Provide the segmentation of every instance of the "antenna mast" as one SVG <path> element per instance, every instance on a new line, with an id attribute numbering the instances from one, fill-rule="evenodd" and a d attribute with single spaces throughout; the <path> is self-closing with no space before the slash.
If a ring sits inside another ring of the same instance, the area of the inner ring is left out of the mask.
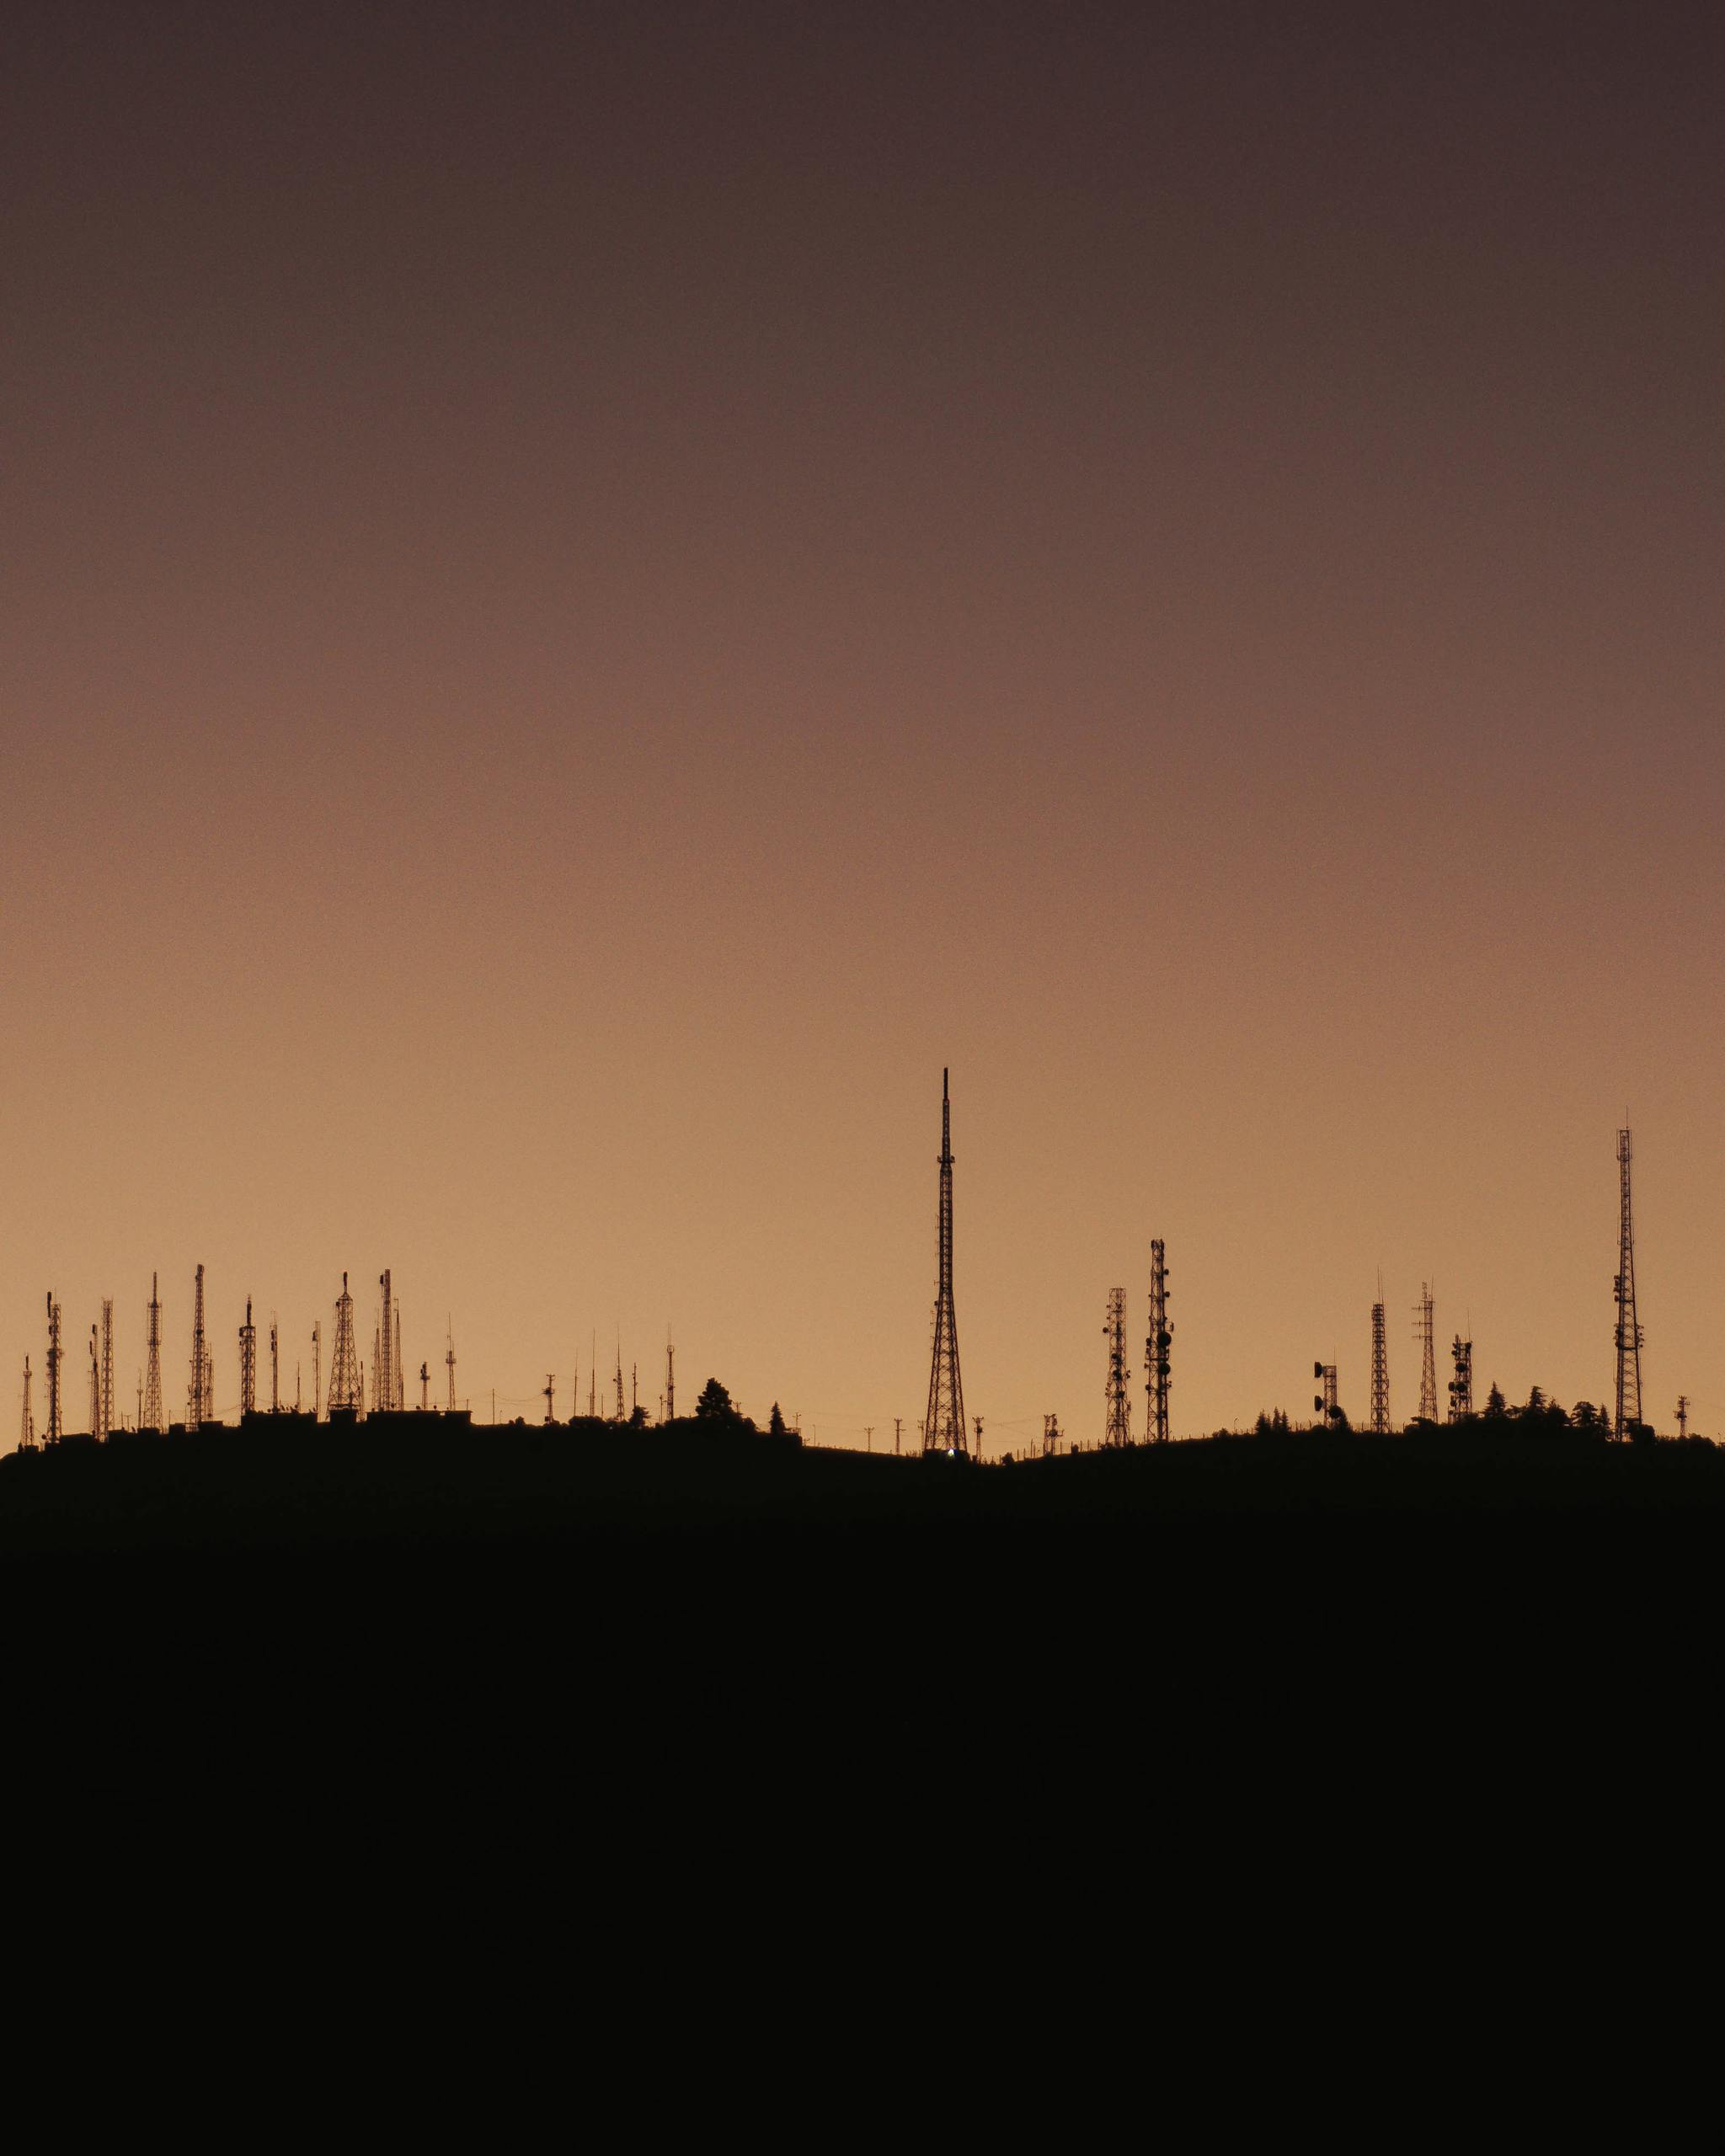
<path id="1" fill-rule="evenodd" d="M 361 1382 L 357 1363 L 353 1323 L 353 1302 L 349 1289 L 349 1276 L 344 1272 L 342 1293 L 336 1305 L 336 1328 L 328 1406 L 332 1415 L 339 1410 L 357 1414 L 362 1405 Z"/>
<path id="2" fill-rule="evenodd" d="M 1459 1334 L 1454 1337 L 1450 1352 L 1455 1374 L 1448 1387 L 1450 1402 L 1449 1418 L 1452 1423 L 1471 1417 L 1473 1412 L 1472 1367 L 1473 1343 L 1471 1338 L 1465 1339 Z"/>
<path id="3" fill-rule="evenodd" d="M 313 1416 L 314 1423 L 321 1415 L 321 1322 L 314 1322 L 312 1337 L 313 1354 L 314 1396 Z"/>
<path id="4" fill-rule="evenodd" d="M 252 1299 L 248 1297 L 245 1321 L 239 1331 L 241 1374 L 241 1412 L 243 1418 L 254 1413 L 256 1404 L 256 1337 L 253 1315 Z"/>
<path id="5" fill-rule="evenodd" d="M 1620 1269 L 1614 1285 L 1618 1318 L 1616 1328 L 1616 1403 L 1613 1437 L 1619 1440 L 1635 1435 L 1642 1422 L 1642 1386 L 1641 1352 L 1645 1338 L 1637 1317 L 1635 1278 L 1632 1199 L 1632 1147 L 1630 1129 L 1626 1126 L 1618 1132 L 1617 1155 L 1620 1166 Z"/>
<path id="6" fill-rule="evenodd" d="M 101 1383 L 99 1326 L 93 1323 L 90 1332 L 90 1396 L 89 1416 L 90 1433 L 93 1438 L 99 1440 L 103 1433 L 100 1428 Z"/>
<path id="7" fill-rule="evenodd" d="M 456 1411 L 456 1384 L 455 1374 L 457 1360 L 453 1347 L 451 1313 L 447 1332 L 447 1348 L 445 1361 L 447 1374 L 447 1412 L 452 1415 Z"/>
<path id="8" fill-rule="evenodd" d="M 277 1414 L 280 1412 L 280 1399 L 279 1331 L 277 1318 L 273 1313 L 270 1331 L 270 1341 L 271 1370 L 271 1414 Z"/>
<path id="9" fill-rule="evenodd" d="M 665 1412 L 665 1421 L 669 1422 L 675 1420 L 674 1348 L 671 1342 L 670 1330 L 667 1329 L 667 1374 Z"/>
<path id="10" fill-rule="evenodd" d="M 1166 1444 L 1170 1437 L 1171 1343 L 1172 1328 L 1167 1319 L 1167 1277 L 1164 1241 L 1156 1238 L 1151 1242 L 1152 1258 L 1149 1334 L 1146 1340 L 1147 1438 L 1153 1443 Z"/>
<path id="11" fill-rule="evenodd" d="M 26 1355 L 24 1371 L 23 1410 L 19 1443 L 19 1450 L 34 1450 L 35 1444 L 35 1433 L 32 1406 L 32 1372 L 29 1358 Z"/>
<path id="12" fill-rule="evenodd" d="M 1419 1421 L 1435 1423 L 1438 1418 L 1438 1408 L 1434 1354 L 1434 1299 L 1430 1283 L 1423 1283 L 1420 1303 L 1415 1308 L 1414 1340 L 1421 1352 L 1422 1369 L 1418 1413 Z"/>
<path id="13" fill-rule="evenodd" d="M 939 1161 L 937 1289 L 933 1325 L 933 1342 L 927 1411 L 924 1423 L 924 1451 L 964 1458 L 969 1454 L 963 1398 L 953 1296 L 953 1160 L 950 1141 L 949 1070 L 943 1070 L 942 1150 Z"/>
<path id="14" fill-rule="evenodd" d="M 1108 1347 L 1108 1365 L 1105 1390 L 1105 1418 L 1104 1444 L 1112 1448 L 1129 1445 L 1130 1406 L 1128 1387 L 1125 1344 L 1124 1289 L 1116 1287 L 1108 1291 L 1104 1329 Z"/>
<path id="15" fill-rule="evenodd" d="M 191 1379 L 187 1417 L 189 1427 L 196 1432 L 209 1417 L 208 1356 L 205 1329 L 205 1267 L 200 1263 L 195 1272 L 195 1306 Z"/>
<path id="16" fill-rule="evenodd" d="M 1385 1307 L 1380 1283 L 1380 1299 L 1372 1306 L 1372 1367 L 1370 1406 L 1370 1429 L 1374 1434 L 1386 1435 L 1390 1433 L 1389 1384 L 1387 1369 Z"/>
<path id="17" fill-rule="evenodd" d="M 102 1341 L 100 1406 L 101 1434 L 104 1438 L 112 1433 L 115 1424 L 114 1398 L 114 1368 L 113 1299 L 104 1298 L 102 1305 Z"/>
<path id="18" fill-rule="evenodd" d="M 160 1434 L 166 1428 L 163 1406 L 161 1369 L 161 1305 L 159 1300 L 159 1276 L 152 1273 L 152 1296 L 148 1307 L 147 1365 L 142 1418 L 143 1427 Z"/>
<path id="19" fill-rule="evenodd" d="M 377 1408 L 382 1412 L 392 1412 L 398 1404 L 395 1397 L 397 1359 L 394 1340 L 391 1271 L 387 1267 L 379 1280 L 382 1302 L 381 1331 L 375 1356 L 374 1396 Z"/>
<path id="20" fill-rule="evenodd" d="M 49 1419 L 46 1441 L 50 1444 L 58 1444 L 63 1435 L 61 1400 L 61 1312 L 51 1290 L 47 1297 L 48 1338 L 49 1342 L 46 1366 L 48 1384 Z"/>

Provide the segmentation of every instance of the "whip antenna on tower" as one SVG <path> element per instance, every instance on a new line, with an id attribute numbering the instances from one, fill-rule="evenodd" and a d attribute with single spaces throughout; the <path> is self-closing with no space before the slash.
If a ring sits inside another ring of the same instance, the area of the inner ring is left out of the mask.
<path id="1" fill-rule="evenodd" d="M 1613 1435 L 1618 1440 L 1636 1436 L 1642 1425 L 1641 1352 L 1645 1337 L 1638 1320 L 1636 1291 L 1632 1198 L 1632 1141 L 1626 1114 L 1626 1126 L 1618 1132 L 1617 1155 L 1620 1166 L 1620 1268 L 1614 1284 L 1617 1315 L 1615 1337 L 1616 1352 L 1616 1404 Z"/>
<path id="2" fill-rule="evenodd" d="M 147 1364 L 142 1417 L 143 1427 L 159 1434 L 166 1429 L 163 1403 L 161 1364 L 161 1305 L 159 1300 L 159 1276 L 152 1273 L 152 1295 L 148 1307 Z"/>
<path id="3" fill-rule="evenodd" d="M 937 1290 L 934 1316 L 932 1367 L 923 1451 L 964 1458 L 969 1454 L 963 1397 L 953 1298 L 953 1160 L 950 1140 L 949 1070 L 943 1070 L 942 1151 L 939 1160 Z"/>
<path id="4" fill-rule="evenodd" d="M 1149 1329 L 1146 1346 L 1147 1409 L 1146 1438 L 1152 1443 L 1167 1444 L 1170 1436 L 1171 1348 L 1172 1329 L 1167 1316 L 1167 1289 L 1164 1241 L 1154 1238 L 1151 1245 L 1152 1259 Z"/>
<path id="5" fill-rule="evenodd" d="M 1108 1348 L 1105 1396 L 1104 1445 L 1123 1448 L 1130 1444 L 1130 1401 L 1128 1388 L 1125 1342 L 1124 1289 L 1118 1287 L 1108 1291 L 1104 1327 Z"/>
<path id="6" fill-rule="evenodd" d="M 1430 1283 L 1423 1283 L 1419 1304 L 1415 1306 L 1414 1340 L 1421 1353 L 1421 1376 L 1418 1414 L 1419 1421 L 1435 1423 L 1439 1417 L 1434 1354 L 1434 1299 Z"/>

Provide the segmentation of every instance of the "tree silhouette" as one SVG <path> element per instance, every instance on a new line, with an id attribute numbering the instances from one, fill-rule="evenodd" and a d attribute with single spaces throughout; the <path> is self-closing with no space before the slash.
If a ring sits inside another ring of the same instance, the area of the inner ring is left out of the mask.
<path id="1" fill-rule="evenodd" d="M 738 1419 L 738 1412 L 726 1387 L 715 1378 L 710 1378 L 702 1390 L 696 1403 L 694 1412 L 696 1418 L 707 1421 Z"/>
<path id="2" fill-rule="evenodd" d="M 1506 1413 L 1506 1403 L 1504 1396 L 1495 1381 L 1489 1389 L 1487 1397 L 1484 1412 L 1486 1417 L 1492 1418 L 1503 1418 Z"/>
<path id="3" fill-rule="evenodd" d="M 769 1434 L 775 1436 L 783 1436 L 788 1434 L 787 1426 L 777 1402 L 774 1401 L 772 1407 L 769 1422 Z"/>

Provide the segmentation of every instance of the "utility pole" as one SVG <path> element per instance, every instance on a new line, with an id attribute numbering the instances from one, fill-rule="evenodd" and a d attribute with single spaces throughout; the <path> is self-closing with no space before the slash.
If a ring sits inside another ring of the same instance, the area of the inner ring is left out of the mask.
<path id="1" fill-rule="evenodd" d="M 1152 1257 L 1149 1333 L 1146 1339 L 1147 1438 L 1155 1444 L 1167 1444 L 1170 1436 L 1171 1344 L 1172 1327 L 1167 1317 L 1167 1289 L 1164 1241 L 1157 1239 L 1151 1241 Z"/>
<path id="2" fill-rule="evenodd" d="M 1641 1353 L 1645 1337 L 1638 1320 L 1636 1293 L 1631 1178 L 1632 1143 L 1626 1125 L 1618 1132 L 1617 1154 L 1620 1167 L 1620 1266 L 1614 1286 L 1617 1315 L 1615 1337 L 1616 1352 L 1616 1407 L 1612 1437 L 1618 1441 L 1636 1436 L 1642 1425 L 1642 1381 Z"/>
<path id="3" fill-rule="evenodd" d="M 937 1285 L 933 1329 L 933 1346 L 927 1411 L 924 1423 L 923 1451 L 962 1458 L 969 1455 L 953 1299 L 953 1161 L 950 1139 L 949 1070 L 943 1070 L 942 1151 L 939 1159 Z"/>
<path id="4" fill-rule="evenodd" d="M 1104 1445 L 1120 1449 L 1130 1444 L 1130 1404 L 1128 1386 L 1125 1343 L 1124 1290 L 1118 1287 L 1108 1290 L 1103 1331 L 1108 1346 L 1105 1405 Z"/>
<path id="5" fill-rule="evenodd" d="M 243 1420 L 256 1412 L 256 1342 L 252 1299 L 248 1297 L 245 1321 L 239 1331 L 241 1374 L 241 1412 Z"/>
<path id="6" fill-rule="evenodd" d="M 1420 1302 L 1415 1306 L 1415 1342 L 1421 1352 L 1421 1380 L 1418 1420 L 1435 1424 L 1438 1418 L 1438 1409 L 1434 1353 L 1434 1299 L 1430 1283 L 1423 1282 Z"/>
<path id="7" fill-rule="evenodd" d="M 1386 1435 L 1390 1433 L 1390 1414 L 1385 1312 L 1380 1281 L 1380 1299 L 1372 1305 L 1372 1363 L 1370 1428 L 1374 1434 Z"/>
<path id="8" fill-rule="evenodd" d="M 1473 1341 L 1457 1334 L 1452 1341 L 1451 1354 L 1454 1374 L 1448 1388 L 1450 1401 L 1449 1421 L 1455 1423 L 1471 1417 L 1473 1413 L 1472 1364 Z"/>
<path id="9" fill-rule="evenodd" d="M 163 1403 L 161 1366 L 161 1307 L 158 1293 L 159 1276 L 152 1272 L 152 1297 L 148 1307 L 147 1356 L 147 1372 L 141 1419 L 142 1425 L 159 1434 L 167 1428 Z"/>
<path id="10" fill-rule="evenodd" d="M 47 1295 L 48 1346 L 46 1365 L 48 1388 L 49 1417 L 46 1442 L 52 1446 L 60 1444 L 63 1435 L 61 1396 L 61 1311 L 51 1290 Z"/>
<path id="11" fill-rule="evenodd" d="M 872 1455 L 872 1444 L 873 1426 L 865 1426 L 865 1451 Z"/>

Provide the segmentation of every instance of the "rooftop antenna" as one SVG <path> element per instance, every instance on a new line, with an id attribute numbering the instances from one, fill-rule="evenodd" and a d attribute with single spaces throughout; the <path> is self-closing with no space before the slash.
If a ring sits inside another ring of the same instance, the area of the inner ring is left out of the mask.
<path id="1" fill-rule="evenodd" d="M 1418 1413 L 1419 1421 L 1435 1423 L 1438 1418 L 1438 1408 L 1434 1353 L 1434 1299 L 1430 1283 L 1423 1283 L 1420 1302 L 1415 1306 L 1414 1340 L 1421 1352 L 1422 1365 Z"/>
<path id="2" fill-rule="evenodd" d="M 209 1418 L 210 1401 L 207 1377 L 209 1358 L 205 1329 L 205 1267 L 200 1263 L 195 1269 L 193 1345 L 187 1421 L 190 1428 L 195 1431 Z"/>
<path id="3" fill-rule="evenodd" d="M 1634 1435 L 1642 1425 L 1642 1385 L 1641 1352 L 1645 1337 L 1638 1320 L 1636 1294 L 1632 1200 L 1632 1145 L 1626 1110 L 1626 1125 L 1617 1134 L 1617 1154 L 1620 1167 L 1620 1268 L 1614 1284 L 1617 1315 L 1615 1337 L 1616 1352 L 1616 1405 L 1612 1437 L 1618 1441 Z"/>
<path id="4" fill-rule="evenodd" d="M 61 1399 L 61 1311 L 51 1290 L 47 1296 L 48 1348 L 46 1364 L 48 1388 L 49 1413 L 46 1442 L 51 1445 L 60 1443 L 63 1435 Z"/>
<path id="5" fill-rule="evenodd" d="M 1151 1275 L 1149 1332 L 1146 1340 L 1147 1438 L 1154 1444 L 1167 1444 L 1170 1435 L 1171 1345 L 1172 1330 L 1167 1317 L 1167 1289 L 1164 1241 L 1156 1238 L 1151 1241 Z"/>
<path id="6" fill-rule="evenodd" d="M 245 1321 L 239 1332 L 241 1373 L 241 1412 L 243 1419 L 256 1413 L 256 1338 L 252 1299 L 248 1297 Z"/>
<path id="7" fill-rule="evenodd" d="M 158 1433 L 166 1428 L 163 1404 L 161 1370 L 161 1307 L 158 1293 L 159 1276 L 152 1272 L 152 1294 L 148 1308 L 147 1361 L 142 1418 L 143 1427 Z"/>
<path id="8" fill-rule="evenodd" d="M 950 1141 L 949 1069 L 943 1069 L 943 1137 L 939 1167 L 937 1282 L 928 1404 L 924 1425 L 924 1451 L 964 1458 L 969 1454 L 953 1299 L 953 1160 Z"/>
<path id="9" fill-rule="evenodd" d="M 1108 1447 L 1124 1447 L 1130 1444 L 1130 1404 L 1128 1386 L 1125 1346 L 1124 1289 L 1118 1287 L 1108 1290 L 1104 1328 L 1108 1345 L 1104 1443 Z"/>

